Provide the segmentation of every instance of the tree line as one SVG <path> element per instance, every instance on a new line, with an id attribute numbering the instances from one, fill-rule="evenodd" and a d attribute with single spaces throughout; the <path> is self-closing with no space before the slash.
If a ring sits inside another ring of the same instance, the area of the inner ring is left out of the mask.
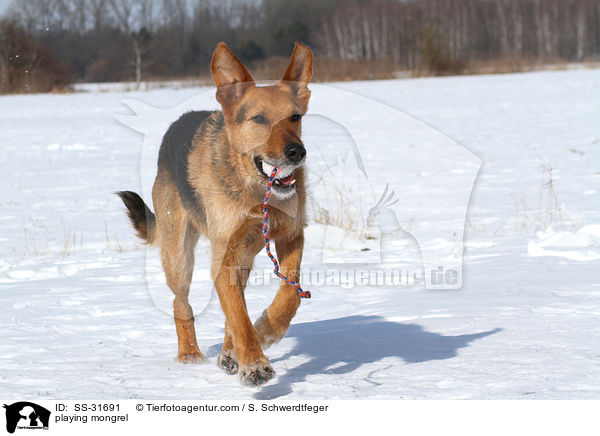
<path id="1" fill-rule="evenodd" d="M 577 62 L 598 59 L 600 52 L 600 0 L 234 0 L 15 0 L 0 22 L 0 92 L 35 91 L 46 90 L 76 82 L 118 81 L 194 77 L 207 75 L 212 52 L 219 41 L 224 40 L 244 62 L 267 65 L 289 55 L 294 41 L 299 40 L 310 45 L 321 62 L 315 65 L 316 80 L 379 77 L 400 70 L 421 74 L 441 74 L 466 72 L 473 63 L 520 61 L 541 62 Z"/>

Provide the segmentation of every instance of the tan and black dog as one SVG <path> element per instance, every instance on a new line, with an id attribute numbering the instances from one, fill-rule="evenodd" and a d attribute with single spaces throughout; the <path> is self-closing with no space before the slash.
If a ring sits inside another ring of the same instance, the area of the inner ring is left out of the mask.
<path id="1" fill-rule="evenodd" d="M 216 97 L 223 111 L 201 111 L 187 113 L 171 125 L 163 139 L 158 158 L 158 170 L 152 193 L 155 215 L 135 192 L 123 191 L 118 193 L 127 207 L 129 217 L 138 235 L 148 243 L 159 246 L 167 283 L 175 296 L 173 305 L 178 342 L 178 359 L 182 362 L 203 362 L 205 358 L 198 348 L 195 332 L 193 312 L 188 300 L 194 264 L 194 247 L 201 234 L 210 240 L 212 259 L 211 274 L 226 318 L 224 343 L 217 364 L 229 374 L 238 373 L 243 384 L 260 385 L 272 378 L 275 372 L 262 351 L 284 336 L 300 304 L 300 297 L 294 287 L 282 281 L 274 300 L 253 326 L 247 311 L 244 292 L 248 274 L 256 255 L 264 247 L 262 206 L 267 179 L 275 165 L 281 169 L 273 185 L 270 207 L 270 237 L 274 241 L 282 273 L 298 282 L 304 241 L 305 211 L 305 176 L 303 167 L 306 151 L 301 140 L 301 120 L 307 109 L 310 93 L 307 86 L 312 74 L 313 54 L 307 46 L 296 42 L 290 63 L 281 80 L 270 86 L 257 86 L 249 72 L 224 43 L 220 43 L 214 52 L 211 69 L 217 89 Z"/>

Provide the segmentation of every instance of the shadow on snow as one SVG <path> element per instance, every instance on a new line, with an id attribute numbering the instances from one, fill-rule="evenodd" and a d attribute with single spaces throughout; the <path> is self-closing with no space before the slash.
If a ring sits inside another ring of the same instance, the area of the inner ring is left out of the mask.
<path id="1" fill-rule="evenodd" d="M 314 374 L 347 374 L 366 364 L 376 362 L 386 357 L 399 357 L 408 364 L 436 360 L 448 359 L 456 356 L 459 349 L 466 347 L 473 341 L 501 331 L 499 328 L 479 333 L 451 336 L 447 336 L 425 331 L 420 325 L 392 322 L 378 316 L 350 316 L 341 318 L 292 325 L 286 337 L 296 338 L 297 342 L 293 349 L 281 357 L 270 362 L 285 361 L 293 356 L 302 355 L 308 356 L 308 360 L 279 377 L 277 384 L 265 386 L 261 391 L 255 394 L 254 398 L 263 400 L 276 398 L 292 393 L 292 384 L 305 381 L 307 376 Z M 375 385 L 379 383 L 367 380 Z M 335 365 L 334 369 L 327 369 Z"/>

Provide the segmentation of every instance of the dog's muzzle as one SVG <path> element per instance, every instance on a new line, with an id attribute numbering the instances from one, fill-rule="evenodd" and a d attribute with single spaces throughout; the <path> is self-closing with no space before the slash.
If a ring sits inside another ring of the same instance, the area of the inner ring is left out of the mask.
<path id="1" fill-rule="evenodd" d="M 276 166 L 281 170 L 274 180 L 272 185 L 275 191 L 280 194 L 291 193 L 296 189 L 296 178 L 294 172 L 303 162 L 305 154 L 304 150 L 304 154 L 298 163 L 292 165 L 288 164 L 281 165 L 267 162 L 259 156 L 255 156 L 254 161 L 258 170 L 265 179 L 268 179 L 274 168 Z"/>

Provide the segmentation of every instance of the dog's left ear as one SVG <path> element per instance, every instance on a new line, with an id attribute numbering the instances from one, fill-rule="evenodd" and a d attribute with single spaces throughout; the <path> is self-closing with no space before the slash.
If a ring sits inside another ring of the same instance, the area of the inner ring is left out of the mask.
<path id="1" fill-rule="evenodd" d="M 309 47 L 299 42 L 295 42 L 295 46 L 292 54 L 290 63 L 285 72 L 282 79 L 283 81 L 298 82 L 301 88 L 305 88 L 312 77 L 313 55 Z"/>

